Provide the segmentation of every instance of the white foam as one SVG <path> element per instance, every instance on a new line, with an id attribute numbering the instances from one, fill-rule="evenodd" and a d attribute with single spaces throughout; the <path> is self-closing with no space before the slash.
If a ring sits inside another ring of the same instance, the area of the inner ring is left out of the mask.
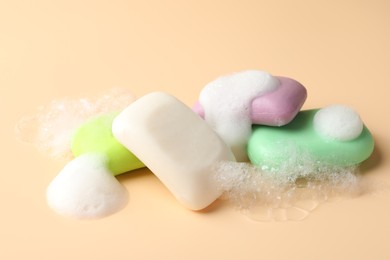
<path id="1" fill-rule="evenodd" d="M 69 162 L 50 184 L 47 189 L 47 200 L 50 207 L 59 214 L 70 217 L 82 219 L 87 219 L 100 218 L 114 213 L 120 210 L 126 205 L 128 197 L 127 191 L 118 181 L 106 167 L 106 156 L 99 154 L 84 154 Z"/>
<path id="2" fill-rule="evenodd" d="M 85 98 L 73 99 L 65 98 L 51 101 L 48 105 L 40 107 L 36 113 L 30 116 L 23 116 L 16 126 L 16 133 L 18 138 L 22 141 L 33 144 L 40 150 L 55 158 L 71 158 L 70 145 L 71 135 L 75 129 L 89 118 L 115 111 L 120 111 L 135 100 L 135 96 L 128 90 L 119 88 L 113 88 L 93 98 Z"/>
<path id="3" fill-rule="evenodd" d="M 363 123 L 358 113 L 351 108 L 343 105 L 332 105 L 321 109 L 315 114 L 313 121 L 313 126 L 316 131 L 320 134 L 328 138 L 340 141 L 347 141 L 352 140 L 356 138 L 360 135 L 363 130 Z"/>
<path id="4" fill-rule="evenodd" d="M 288 220 L 297 221 L 306 218 L 317 206 L 331 198 L 358 195 L 361 191 L 361 186 L 357 172 L 357 166 L 343 167 L 339 167 L 328 165 L 319 165 L 316 161 L 312 160 L 308 157 L 303 156 L 299 160 L 294 162 L 290 161 L 285 163 L 278 172 L 268 172 L 248 163 L 226 162 L 221 162 L 215 169 L 215 177 L 220 189 L 225 193 L 222 198 L 229 201 L 237 208 L 252 219 L 259 221 L 284 221 Z"/>
<path id="5" fill-rule="evenodd" d="M 251 101 L 256 97 L 262 94 L 275 89 L 279 84 L 278 79 L 267 73 L 262 71 L 249 70 L 221 77 L 211 82 L 204 87 L 200 94 L 199 101 L 205 112 L 205 119 L 231 148 L 238 161 L 243 161 L 247 160 L 246 147 L 247 141 L 251 133 L 251 121 L 250 116 L 251 110 Z"/>

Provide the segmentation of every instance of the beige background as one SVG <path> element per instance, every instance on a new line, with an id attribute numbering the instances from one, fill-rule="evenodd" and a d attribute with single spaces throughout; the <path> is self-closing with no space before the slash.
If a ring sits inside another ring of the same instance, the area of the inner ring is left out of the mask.
<path id="1" fill-rule="evenodd" d="M 14 1 L 0 0 L 0 99 L 1 117 L 0 230 L 0 259 L 279 259 L 390 259 L 390 207 L 389 122 L 390 14 L 390 2 L 385 0 L 349 1 L 277 1 L 273 0 L 199 1 Z M 191 106 L 204 85 L 220 75 L 252 68 L 295 78 L 307 86 L 309 97 L 304 108 L 319 107 L 334 103 L 347 104 L 356 108 L 375 136 L 377 148 L 373 157 L 363 165 L 363 172 L 375 185 L 375 189 L 360 197 L 324 204 L 302 222 L 253 222 L 225 204 L 217 203 L 207 211 L 200 213 L 188 211 L 179 205 L 156 178 L 145 169 L 119 177 L 130 192 L 130 202 L 124 210 L 110 217 L 96 221 L 78 221 L 62 218 L 47 208 L 44 189 L 66 162 L 52 160 L 32 147 L 16 141 L 13 128 L 19 118 L 55 98 L 93 95 L 102 90 L 115 86 L 128 87 L 138 96 L 157 90 L 168 91 Z"/>

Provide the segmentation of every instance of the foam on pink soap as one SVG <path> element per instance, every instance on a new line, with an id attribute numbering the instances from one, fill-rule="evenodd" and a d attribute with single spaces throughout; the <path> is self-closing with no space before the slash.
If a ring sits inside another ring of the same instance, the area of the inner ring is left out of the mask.
<path id="1" fill-rule="evenodd" d="M 246 144 L 251 132 L 251 127 L 252 123 L 251 116 L 251 106 L 252 100 L 256 97 L 277 89 L 280 84 L 279 80 L 266 72 L 253 70 L 250 70 L 221 77 L 207 84 L 200 93 L 199 102 L 204 111 L 204 118 L 211 126 L 231 148 L 235 156 L 238 161 L 243 161 L 247 160 L 246 148 Z"/>
<path id="2" fill-rule="evenodd" d="M 251 105 L 251 113 L 250 117 L 253 124 L 267 125 L 272 126 L 281 126 L 290 122 L 296 115 L 299 112 L 307 97 L 307 91 L 303 85 L 293 79 L 285 77 L 276 76 L 280 83 L 280 85 L 275 90 L 266 93 L 253 99 Z M 203 118 L 205 117 L 205 111 L 198 100 L 193 107 L 193 111 Z"/>
<path id="3" fill-rule="evenodd" d="M 252 123 L 257 124 L 275 126 L 281 126 L 290 122 L 297 114 L 300 110 L 306 99 L 307 95 L 306 89 L 298 82 L 292 79 L 278 76 L 278 79 L 280 83 L 279 87 L 273 91 L 257 97 L 252 101 L 251 114 Z"/>

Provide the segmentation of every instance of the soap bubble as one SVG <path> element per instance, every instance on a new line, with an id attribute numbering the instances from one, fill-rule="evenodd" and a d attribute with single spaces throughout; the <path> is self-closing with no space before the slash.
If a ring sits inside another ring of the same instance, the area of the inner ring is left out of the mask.
<path id="1" fill-rule="evenodd" d="M 312 159 L 308 156 L 301 155 L 299 162 L 293 160 L 287 161 L 276 171 L 266 169 L 244 162 L 232 162 L 228 161 L 220 162 L 215 168 L 215 179 L 219 188 L 223 193 L 222 199 L 229 200 L 237 209 L 250 218 L 257 221 L 299 221 L 305 218 L 322 203 L 332 198 L 338 198 L 342 196 L 353 196 L 358 195 L 361 191 L 357 165 L 343 167 L 324 164 Z"/>
<path id="2" fill-rule="evenodd" d="M 31 143 L 41 151 L 55 158 L 64 158 L 68 159 L 72 157 L 70 150 L 71 141 L 71 137 L 74 130 L 89 118 L 113 112 L 122 110 L 135 100 L 135 96 L 128 90 L 120 88 L 113 88 L 92 98 L 82 98 L 74 99 L 66 98 L 53 100 L 47 105 L 39 107 L 37 111 L 31 115 L 22 117 L 16 125 L 16 132 L 18 139 L 24 142 Z"/>

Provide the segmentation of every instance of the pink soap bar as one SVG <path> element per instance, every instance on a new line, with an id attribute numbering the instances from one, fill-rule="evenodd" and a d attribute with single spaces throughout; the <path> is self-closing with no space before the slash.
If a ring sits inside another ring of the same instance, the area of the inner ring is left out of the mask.
<path id="1" fill-rule="evenodd" d="M 279 76 L 275 77 L 280 81 L 280 85 L 274 90 L 257 97 L 252 101 L 251 108 L 251 119 L 253 124 L 257 124 L 273 126 L 280 126 L 289 123 L 297 115 L 305 101 L 307 96 L 307 92 L 304 86 L 294 79 Z M 197 102 L 192 109 L 203 118 L 205 113 L 203 108 L 199 102 Z"/>

